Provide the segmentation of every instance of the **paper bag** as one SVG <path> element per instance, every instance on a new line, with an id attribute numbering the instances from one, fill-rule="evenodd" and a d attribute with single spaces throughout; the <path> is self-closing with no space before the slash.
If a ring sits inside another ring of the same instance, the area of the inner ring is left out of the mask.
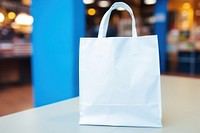
<path id="1" fill-rule="evenodd" d="M 80 82 L 80 124 L 123 126 L 132 126 L 155 127 L 162 127 L 161 116 L 161 103 L 160 78 L 159 57 L 157 35 L 145 36 L 137 36 L 134 16 L 130 7 L 124 3 L 118 2 L 113 4 L 103 17 L 100 26 L 98 36 L 97 38 L 80 38 L 80 45 L 79 66 Z M 115 9 L 121 7 L 125 9 L 130 13 L 132 19 L 132 37 L 106 37 L 107 28 L 111 12 Z"/>

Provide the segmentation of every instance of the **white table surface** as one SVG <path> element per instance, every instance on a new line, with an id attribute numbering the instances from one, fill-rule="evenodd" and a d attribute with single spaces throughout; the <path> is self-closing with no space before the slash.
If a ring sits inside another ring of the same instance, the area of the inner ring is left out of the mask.
<path id="1" fill-rule="evenodd" d="M 79 118 L 78 102 L 78 98 L 74 98 L 45 106 L 28 110 L 13 114 L 2 117 L 0 117 L 0 133 L 200 133 L 200 79 L 188 78 L 168 76 L 162 76 L 161 81 L 162 89 L 163 123 L 163 128 L 146 128 L 124 127 L 98 126 L 84 126 L 78 124 Z"/>

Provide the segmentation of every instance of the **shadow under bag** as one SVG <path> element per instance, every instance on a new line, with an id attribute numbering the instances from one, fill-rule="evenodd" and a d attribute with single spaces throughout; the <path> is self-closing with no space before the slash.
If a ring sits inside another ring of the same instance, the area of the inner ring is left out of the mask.
<path id="1" fill-rule="evenodd" d="M 160 78 L 159 57 L 157 36 L 153 35 L 145 36 L 137 36 L 135 25 L 135 21 L 133 13 L 130 7 L 126 4 L 122 2 L 115 2 L 104 15 L 100 24 L 99 32 L 97 38 L 81 38 L 80 41 L 79 69 L 80 95 L 80 124 L 95 125 L 125 126 L 162 127 L 161 97 L 160 86 Z M 132 37 L 106 37 L 107 28 L 111 12 L 115 9 L 121 7 L 125 9 L 130 13 L 132 19 Z"/>

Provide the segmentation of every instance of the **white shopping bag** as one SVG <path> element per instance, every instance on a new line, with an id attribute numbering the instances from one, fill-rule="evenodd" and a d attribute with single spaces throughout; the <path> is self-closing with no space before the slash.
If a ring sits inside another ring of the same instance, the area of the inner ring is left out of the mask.
<path id="1" fill-rule="evenodd" d="M 157 36 L 142 36 L 138 37 L 136 32 L 134 16 L 130 7 L 124 3 L 118 2 L 113 4 L 103 17 L 101 22 L 99 31 L 98 38 L 80 38 L 80 58 L 79 62 L 80 86 L 80 124 L 123 126 L 133 126 L 156 127 L 162 127 L 161 116 L 161 104 L 160 81 L 159 56 Z M 107 30 L 109 18 L 112 10 L 122 7 L 128 11 L 132 18 L 132 37 L 105 37 Z"/>

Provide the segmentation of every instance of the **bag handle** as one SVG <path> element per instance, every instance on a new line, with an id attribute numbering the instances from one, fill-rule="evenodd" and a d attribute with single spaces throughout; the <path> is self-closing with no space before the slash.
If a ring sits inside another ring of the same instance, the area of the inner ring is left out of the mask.
<path id="1" fill-rule="evenodd" d="M 131 8 L 126 4 L 123 2 L 115 2 L 105 14 L 102 19 L 100 25 L 99 29 L 98 38 L 101 38 L 106 37 L 107 30 L 108 26 L 108 22 L 110 18 L 111 12 L 116 9 L 120 7 L 124 8 L 126 10 L 130 13 L 132 20 L 132 37 L 137 37 L 137 34 L 135 24 L 135 18 Z"/>

